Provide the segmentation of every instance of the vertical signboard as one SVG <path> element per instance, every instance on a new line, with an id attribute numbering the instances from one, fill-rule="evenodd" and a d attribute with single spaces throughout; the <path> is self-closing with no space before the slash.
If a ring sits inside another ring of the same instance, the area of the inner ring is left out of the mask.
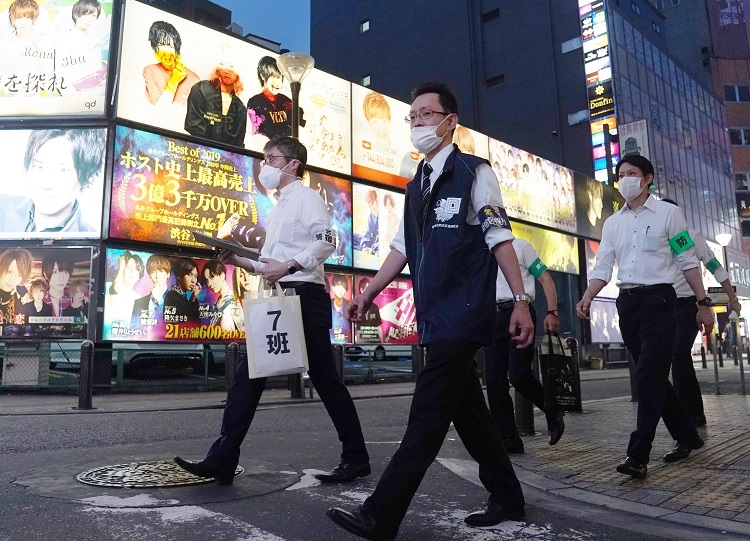
<path id="1" fill-rule="evenodd" d="M 646 118 L 638 121 L 620 125 L 618 129 L 620 154 L 623 157 L 630 155 L 639 155 L 651 160 L 649 141 L 648 126 Z"/>

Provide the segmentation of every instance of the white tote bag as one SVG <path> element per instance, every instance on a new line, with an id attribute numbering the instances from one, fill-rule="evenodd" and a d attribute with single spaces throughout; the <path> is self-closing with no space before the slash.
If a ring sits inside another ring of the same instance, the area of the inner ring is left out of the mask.
<path id="1" fill-rule="evenodd" d="M 306 372 L 308 368 L 308 359 L 304 334 L 300 300 L 299 295 L 285 295 L 277 281 L 276 286 L 278 296 L 266 296 L 265 287 L 260 287 L 257 298 L 252 298 L 246 293 L 243 305 L 245 319 L 249 379 Z"/>

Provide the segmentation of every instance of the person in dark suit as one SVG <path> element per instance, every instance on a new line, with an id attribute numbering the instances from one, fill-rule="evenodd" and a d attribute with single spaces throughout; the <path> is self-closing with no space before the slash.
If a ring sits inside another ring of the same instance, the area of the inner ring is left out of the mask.
<path id="1" fill-rule="evenodd" d="M 176 279 L 176 283 L 164 296 L 164 319 L 166 323 L 200 323 L 198 296 L 202 288 L 198 280 L 199 275 L 197 264 L 190 258 L 178 258 L 171 267 Z"/>
<path id="2" fill-rule="evenodd" d="M 140 326 L 142 318 L 153 321 L 159 321 L 163 322 L 165 297 L 168 290 L 168 282 L 171 271 L 171 262 L 167 257 L 157 254 L 152 254 L 148 259 L 146 265 L 146 271 L 152 281 L 152 288 L 148 294 L 135 300 L 133 307 L 133 326 Z M 149 316 L 145 318 L 144 315 Z"/>
<path id="3" fill-rule="evenodd" d="M 29 317 L 53 317 L 52 305 L 44 302 L 44 299 L 49 289 L 47 282 L 42 278 L 37 278 L 31 282 L 28 289 L 33 301 L 23 305 L 21 311 L 26 317 L 25 322 L 29 324 Z"/>

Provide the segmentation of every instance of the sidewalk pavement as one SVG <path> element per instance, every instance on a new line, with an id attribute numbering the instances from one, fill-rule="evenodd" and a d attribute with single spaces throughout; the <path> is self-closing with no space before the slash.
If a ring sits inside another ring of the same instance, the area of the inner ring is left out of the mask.
<path id="1" fill-rule="evenodd" d="M 750 535 L 750 431 L 747 420 L 750 409 L 750 398 L 742 395 L 703 395 L 708 426 L 699 430 L 706 444 L 687 459 L 669 465 L 660 458 L 676 445 L 662 424 L 658 428 L 651 455 L 648 476 L 643 480 L 632 479 L 616 472 L 615 467 L 624 457 L 630 432 L 635 428 L 637 405 L 626 397 L 585 402 L 582 414 L 567 413 L 565 434 L 556 446 L 548 446 L 544 417 L 538 412 L 536 420 L 537 435 L 524 437 L 526 453 L 511 456 L 521 482 L 554 495 L 624 512 L 729 533 L 731 538 Z M 144 394 L 95 394 L 93 400 L 94 410 L 80 411 L 73 409 L 78 403 L 75 395 L 54 396 L 42 394 L 0 394 L 0 415 L 59 414 L 86 414 L 208 408 L 222 408 L 225 396 L 223 392 Z M 354 399 L 412 395 L 414 382 L 348 386 Z M 289 390 L 268 390 L 263 394 L 261 405 L 310 403 L 319 399 L 290 399 Z M 626 369 L 581 372 L 582 381 L 629 377 Z"/>

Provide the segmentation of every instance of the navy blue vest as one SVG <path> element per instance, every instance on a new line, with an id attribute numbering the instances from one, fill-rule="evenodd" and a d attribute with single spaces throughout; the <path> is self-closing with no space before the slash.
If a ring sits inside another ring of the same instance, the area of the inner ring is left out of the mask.
<path id="1" fill-rule="evenodd" d="M 421 193 L 422 161 L 414 179 L 407 184 L 404 215 L 406 253 L 413 281 L 420 343 L 425 344 L 438 340 L 452 340 L 477 343 L 485 345 L 492 341 L 495 312 L 495 291 L 498 268 L 494 255 L 489 251 L 480 225 L 473 226 L 466 223 L 476 168 L 487 160 L 459 152 L 455 147 L 445 162 L 443 171 L 433 186 L 428 213 L 423 225 L 421 213 Z"/>

